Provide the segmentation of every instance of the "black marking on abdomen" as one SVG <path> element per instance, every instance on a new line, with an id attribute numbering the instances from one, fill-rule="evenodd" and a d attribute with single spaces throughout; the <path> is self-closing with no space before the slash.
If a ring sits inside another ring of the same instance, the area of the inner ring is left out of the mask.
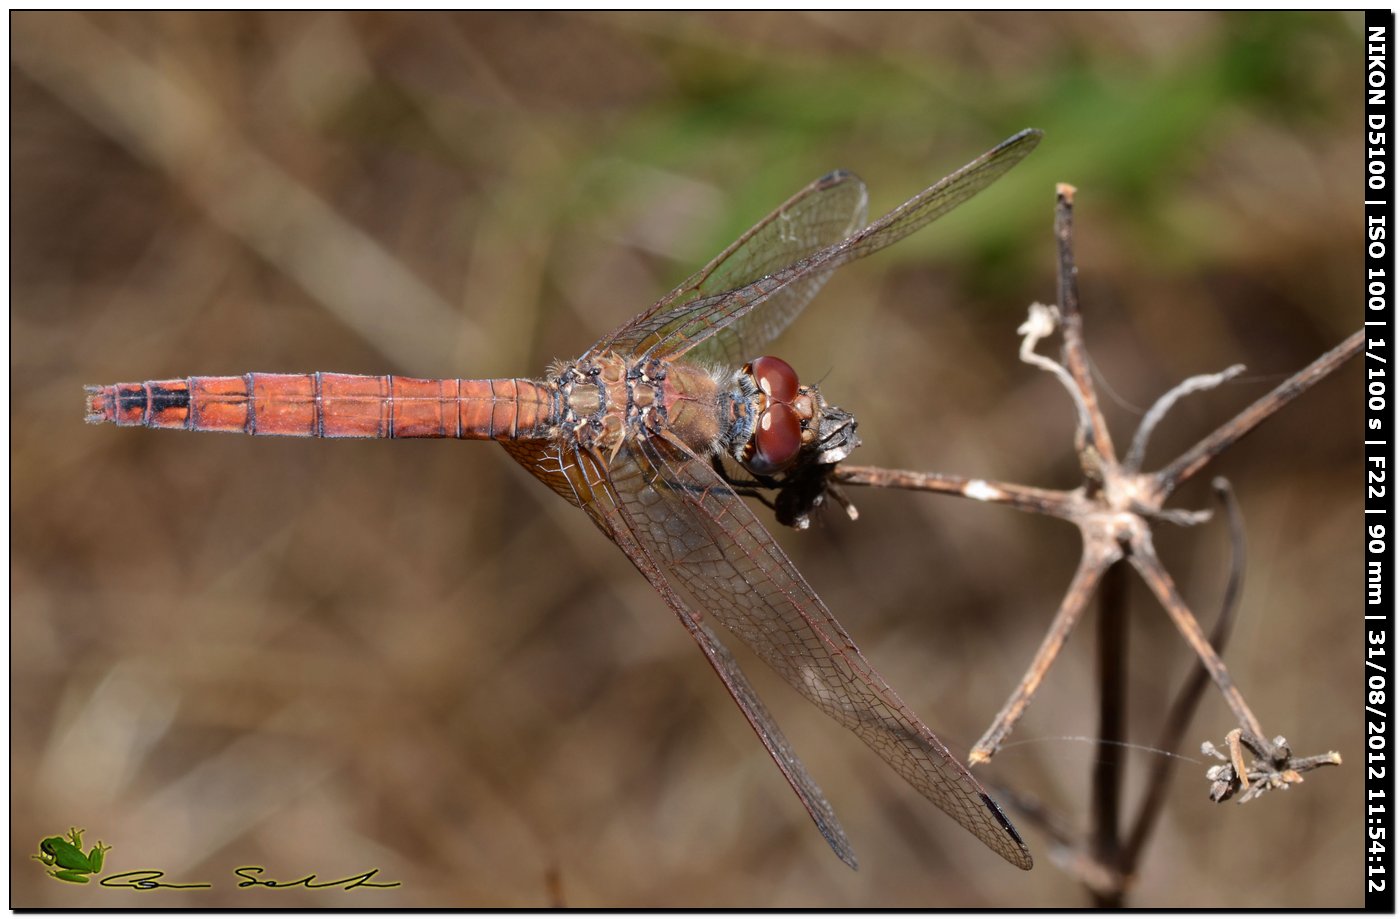
<path id="1" fill-rule="evenodd" d="M 151 414 L 155 415 L 169 409 L 176 408 L 189 408 L 190 396 L 188 388 L 178 389 L 172 389 L 151 384 L 149 388 L 149 406 Z"/>
<path id="2" fill-rule="evenodd" d="M 146 417 L 147 401 L 147 387 L 143 387 L 138 391 L 118 390 L 117 397 L 119 411 L 123 414 L 133 409 L 140 409 L 142 413 L 143 423 Z"/>

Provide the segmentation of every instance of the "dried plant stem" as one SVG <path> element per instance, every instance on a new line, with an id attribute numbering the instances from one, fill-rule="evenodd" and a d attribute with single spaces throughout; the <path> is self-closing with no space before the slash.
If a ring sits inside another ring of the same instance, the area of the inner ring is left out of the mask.
<path id="1" fill-rule="evenodd" d="M 1003 504 L 1024 511 L 1065 518 L 1072 516 L 1077 502 L 1077 493 L 1029 487 L 960 476 L 841 464 L 832 471 L 830 479 L 841 484 L 926 491 L 960 496 L 991 503 Z"/>
<path id="2" fill-rule="evenodd" d="M 1358 330 L 1332 349 L 1324 354 L 1202 440 L 1156 474 L 1157 488 L 1166 496 L 1202 469 L 1207 463 L 1284 406 L 1338 369 L 1346 361 L 1360 353 L 1364 332 Z"/>
<path id="3" fill-rule="evenodd" d="M 1269 741 L 1219 655 L 1232 625 L 1243 582 L 1243 525 L 1226 483 L 1218 479 L 1215 489 L 1229 517 L 1232 552 L 1231 576 L 1212 636 L 1208 639 L 1156 553 L 1150 526 L 1153 521 L 1195 526 L 1209 518 L 1209 512 L 1164 508 L 1174 490 L 1255 427 L 1360 352 L 1363 336 L 1357 332 L 1254 403 L 1155 474 L 1138 472 L 1153 429 L 1182 396 L 1217 387 L 1242 372 L 1242 366 L 1189 378 L 1161 397 L 1141 423 L 1124 464 L 1118 462 L 1095 392 L 1085 348 L 1072 247 L 1073 187 L 1057 187 L 1055 226 L 1059 263 L 1059 309 L 1034 304 L 1022 329 L 1021 360 L 1053 375 L 1065 388 L 1075 408 L 1075 447 L 1085 478 L 1079 489 L 1058 491 L 952 475 L 838 465 L 829 472 L 830 483 L 891 487 L 954 495 L 1068 520 L 1078 526 L 1084 544 L 1079 565 L 1034 657 L 993 722 L 968 755 L 969 765 L 983 764 L 995 754 L 1024 713 L 1094 593 L 1102 584 L 1098 627 L 1099 739 L 1092 779 L 1092 826 L 1082 840 L 1038 803 L 1017 795 L 1011 799 L 1058 842 L 1053 858 L 1086 885 L 1098 906 L 1121 907 L 1149 836 L 1162 809 L 1173 762 L 1165 756 L 1151 772 L 1140 809 L 1126 836 L 1120 830 L 1125 762 L 1128 635 L 1125 559 L 1145 582 L 1200 662 L 1177 696 L 1164 725 L 1159 750 L 1178 748 L 1209 678 L 1217 685 L 1239 725 L 1226 736 L 1225 762 L 1206 771 L 1216 801 L 1236 795 L 1244 802 L 1268 790 L 1301 782 L 1304 771 L 1341 762 L 1337 753 L 1295 758 L 1282 737 Z M 1059 363 L 1034 350 L 1058 326 L 1063 338 Z"/>
<path id="4" fill-rule="evenodd" d="M 1092 850 L 1095 860 L 1119 875 L 1120 856 L 1119 827 L 1127 736 L 1129 627 L 1127 619 L 1127 580 L 1124 566 L 1114 564 L 1105 572 L 1099 593 L 1098 642 L 1099 706 L 1098 741 L 1091 780 Z M 1111 890 L 1094 893 L 1096 907 L 1115 908 L 1122 906 L 1123 888 L 1118 884 Z"/>
<path id="5" fill-rule="evenodd" d="M 1220 690 L 1241 726 L 1259 736 L 1263 737 L 1263 729 L 1233 682 L 1223 661 L 1212 646 L 1177 590 L 1170 575 L 1161 564 L 1155 553 L 1134 553 L 1129 559 L 1162 605 Z"/>
<path id="6" fill-rule="evenodd" d="M 1099 407 L 1095 388 L 1092 381 L 1083 334 L 1082 315 L 1079 308 L 1077 285 L 1077 269 L 1073 255 L 1073 201 L 1076 190 L 1073 186 L 1061 183 L 1056 190 L 1055 234 L 1057 242 L 1059 306 L 1064 330 L 1063 341 L 1064 364 L 1075 382 L 1075 391 L 1088 416 L 1090 431 L 1079 431 L 1081 465 L 1091 482 L 1098 480 L 1099 464 L 1116 456 L 1106 422 Z M 1085 450 L 1085 441 L 1092 446 L 1098 457 L 1089 456 Z"/>
<path id="7" fill-rule="evenodd" d="M 1243 518 L 1228 481 L 1217 477 L 1212 487 L 1224 508 L 1230 536 L 1230 569 L 1218 616 L 1210 636 L 1211 644 L 1217 654 L 1223 654 L 1232 630 L 1242 592 L 1245 569 L 1245 538 Z M 1177 761 L 1175 757 L 1162 756 L 1152 759 L 1142 801 L 1123 848 L 1122 861 L 1125 872 L 1132 873 L 1163 809 Z M 1186 731 L 1210 681 L 1208 673 L 1199 659 L 1173 701 L 1155 745 L 1156 750 L 1175 751 L 1182 744 Z"/>
<path id="8" fill-rule="evenodd" d="M 1160 398 L 1144 416 L 1134 437 L 1123 463 L 1124 471 L 1135 472 L 1141 468 L 1150 437 L 1159 422 L 1181 398 L 1195 392 L 1216 388 L 1244 371 L 1244 365 L 1236 364 L 1219 373 L 1193 376 L 1174 387 Z"/>
<path id="9" fill-rule="evenodd" d="M 1048 629 L 1040 647 L 1021 680 L 987 731 L 969 753 L 968 763 L 975 765 L 989 760 L 1010 732 L 1025 709 L 1082 613 L 1103 573 L 1118 558 L 1089 550 L 1087 545 L 1078 568 L 1055 617 Z"/>

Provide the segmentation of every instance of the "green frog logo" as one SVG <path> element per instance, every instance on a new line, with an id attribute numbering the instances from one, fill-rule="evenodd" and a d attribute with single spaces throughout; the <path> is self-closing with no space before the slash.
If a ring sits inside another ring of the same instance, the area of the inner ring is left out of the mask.
<path id="1" fill-rule="evenodd" d="M 82 830 L 71 827 L 68 837 L 54 836 L 43 839 L 39 844 L 39 853 L 31 856 L 48 866 L 54 866 L 55 870 L 49 871 L 50 876 L 68 883 L 85 884 L 89 882 L 89 875 L 99 874 L 103 865 L 105 852 L 113 848 L 98 841 L 88 853 L 83 852 Z"/>

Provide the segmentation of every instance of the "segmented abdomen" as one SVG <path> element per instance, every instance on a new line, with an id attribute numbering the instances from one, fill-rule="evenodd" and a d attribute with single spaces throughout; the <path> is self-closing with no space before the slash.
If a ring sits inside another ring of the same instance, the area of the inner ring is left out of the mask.
<path id="1" fill-rule="evenodd" d="M 242 431 L 248 434 L 340 438 L 450 438 L 506 440 L 544 438 L 556 422 L 557 396 L 552 386 L 526 379 L 464 380 L 430 380 L 393 376 L 367 376 L 316 372 L 304 374 L 249 373 L 241 376 L 201 377 L 87 387 L 87 422 L 206 431 Z"/>

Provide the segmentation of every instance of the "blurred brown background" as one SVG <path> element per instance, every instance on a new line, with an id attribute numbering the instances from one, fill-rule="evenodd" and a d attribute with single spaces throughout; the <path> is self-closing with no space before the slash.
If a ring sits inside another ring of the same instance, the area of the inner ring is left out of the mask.
<path id="1" fill-rule="evenodd" d="M 1361 324 L 1361 20 L 1359 15 L 68 15 L 12 14 L 12 905 L 967 906 L 1081 905 L 1085 899 L 1022 819 L 1038 868 L 1015 872 L 929 806 L 868 751 L 754 663 L 749 672 L 843 820 L 863 865 L 852 873 L 834 858 L 691 642 L 623 555 L 488 443 L 295 441 L 83 426 L 82 384 L 258 370 L 493 376 L 537 374 L 643 308 L 800 185 L 837 166 L 863 175 L 877 215 L 1021 127 L 1042 127 L 1047 140 L 1023 166 L 953 216 L 835 277 L 777 350 L 861 421 L 860 461 L 1062 487 L 1076 483 L 1069 404 L 1053 380 L 1017 361 L 1015 330 L 1031 300 L 1053 300 L 1052 192 L 1056 180 L 1078 185 L 1077 243 L 1088 338 L 1120 445 L 1154 397 L 1184 377 L 1247 363 L 1246 379 L 1183 403 L 1158 433 L 1148 464 L 1161 464 Z M 1343 751 L 1347 765 L 1245 807 L 1210 805 L 1201 765 L 1184 762 L 1132 902 L 1152 906 L 1358 906 L 1361 902 L 1361 373 L 1354 364 L 1291 406 L 1210 469 L 1234 481 L 1250 528 L 1248 585 L 1228 664 L 1265 726 L 1305 752 Z M 862 519 L 777 537 L 879 668 L 960 756 L 984 729 L 1029 660 L 1073 570 L 1079 539 L 1065 524 L 947 498 L 856 492 Z M 1013 784 L 1082 823 L 1095 718 L 1091 616 L 984 780 Z M 1131 739 L 1147 745 L 1190 658 L 1160 609 L 1134 584 Z M 155 868 L 214 889 L 148 895 L 54 883 L 28 855 L 74 823 L 111 845 L 108 871 Z M 1159 528 L 1159 545 L 1192 605 L 1212 619 L 1224 580 L 1226 536 L 1215 523 L 1189 531 Z M 284 880 L 379 870 L 396 891 L 237 891 L 232 869 L 251 863 Z M 1212 692 L 1182 753 L 1233 726 Z M 1210 504 L 1205 475 L 1175 505 Z M 1130 797 L 1154 753 L 1133 753 Z"/>

